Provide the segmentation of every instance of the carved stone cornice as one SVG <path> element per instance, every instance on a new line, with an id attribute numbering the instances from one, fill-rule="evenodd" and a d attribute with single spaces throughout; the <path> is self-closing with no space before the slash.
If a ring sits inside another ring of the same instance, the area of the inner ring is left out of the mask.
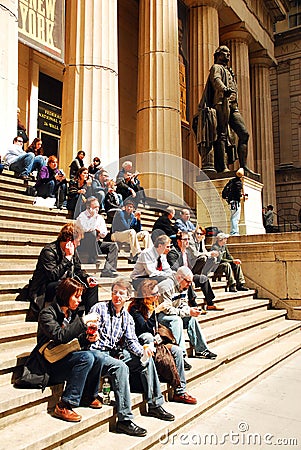
<path id="1" fill-rule="evenodd" d="M 194 7 L 209 6 L 213 8 L 219 9 L 222 6 L 223 2 L 222 0 L 185 0 L 185 4 L 189 7 L 192 8 Z"/>
<path id="2" fill-rule="evenodd" d="M 249 45 L 253 39 L 252 36 L 247 29 L 246 26 L 245 22 L 239 22 L 221 29 L 221 41 L 224 42 L 230 40 L 240 40 L 248 44 Z"/>
<path id="3" fill-rule="evenodd" d="M 264 4 L 269 11 L 272 17 L 275 22 L 285 20 L 286 16 L 287 11 L 288 13 L 289 5 L 287 0 L 281 0 L 283 1 L 277 0 L 265 0 Z"/>
<path id="4" fill-rule="evenodd" d="M 250 64 L 253 65 L 258 65 L 269 68 L 273 66 L 273 65 L 277 65 L 277 61 L 276 60 L 273 56 L 268 53 L 266 49 L 264 49 L 251 53 L 250 56 Z"/>
<path id="5" fill-rule="evenodd" d="M 290 68 L 290 62 L 289 60 L 287 61 L 288 60 L 284 61 L 278 62 L 277 71 L 278 74 L 283 73 L 289 72 Z"/>

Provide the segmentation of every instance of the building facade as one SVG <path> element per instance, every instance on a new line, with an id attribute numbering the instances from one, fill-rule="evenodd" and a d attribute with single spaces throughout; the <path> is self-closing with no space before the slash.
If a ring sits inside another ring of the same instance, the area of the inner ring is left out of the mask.
<path id="1" fill-rule="evenodd" d="M 271 83 L 275 161 L 276 179 L 277 209 L 279 217 L 279 222 L 282 226 L 285 218 L 287 229 L 300 227 L 301 217 L 301 0 L 290 1 L 290 9 L 286 19 L 276 24 L 275 35 L 275 56 L 278 64 L 271 71 Z"/>
<path id="2" fill-rule="evenodd" d="M 5 32 L 1 41 L 1 117 L 2 155 L 16 133 L 16 110 L 19 105 L 21 111 L 20 120 L 26 127 L 31 142 L 37 135 L 42 136 L 46 154 L 55 153 L 59 156 L 60 164 L 65 170 L 79 149 L 86 151 L 86 164 L 97 154 L 113 177 L 122 158 L 131 158 L 142 175 L 142 181 L 149 195 L 175 202 L 185 201 L 192 207 L 195 203 L 193 184 L 202 164 L 191 132 L 190 124 L 203 92 L 215 49 L 221 44 L 225 44 L 231 49 L 231 65 L 236 74 L 240 95 L 240 109 L 250 132 L 248 165 L 262 175 L 264 203 L 276 204 L 270 68 L 276 63 L 273 32 L 275 24 L 286 17 L 289 2 L 276 0 L 86 0 L 5 0 L 0 7 L 0 25 Z"/>

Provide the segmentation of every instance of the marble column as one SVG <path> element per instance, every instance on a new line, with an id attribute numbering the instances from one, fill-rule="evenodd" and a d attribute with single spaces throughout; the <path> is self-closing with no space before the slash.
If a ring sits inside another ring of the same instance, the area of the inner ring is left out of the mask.
<path id="1" fill-rule="evenodd" d="M 263 192 L 263 205 L 269 204 L 276 205 L 275 170 L 272 125 L 272 114 L 270 84 L 270 75 L 269 70 L 273 62 L 264 52 L 253 53 L 250 60 L 251 66 L 251 93 L 252 103 L 255 157 L 255 170 L 261 174 L 261 179 L 264 185 Z"/>
<path id="2" fill-rule="evenodd" d="M 8 147 L 12 142 L 17 132 L 17 107 L 18 79 L 18 0 L 5 0 L 1 2 L 4 7 L 0 7 L 0 25 L 1 33 L 0 56 L 0 92 L 1 104 L 0 113 L 1 135 L 1 149 L 0 153 L 3 157 Z"/>
<path id="3" fill-rule="evenodd" d="M 218 8 L 222 5 L 222 1 L 218 0 L 191 0 L 186 2 L 189 7 L 189 21 L 190 25 L 189 32 L 189 70 L 190 90 L 189 94 L 190 114 L 190 123 L 192 120 L 193 115 L 197 113 L 198 105 L 203 93 L 206 82 L 209 74 L 209 70 L 213 62 L 213 56 L 216 49 L 219 45 L 219 27 Z M 192 163 L 191 167 L 201 168 L 201 161 L 193 135 L 190 134 L 186 152 L 183 153 L 183 157 Z M 187 183 L 192 187 L 195 180 L 195 170 L 191 169 L 191 173 L 185 175 L 188 179 Z M 191 190 L 188 197 L 184 197 L 191 206 L 195 206 L 195 193 Z"/>
<path id="4" fill-rule="evenodd" d="M 250 169 L 254 169 L 254 159 L 253 140 L 252 125 L 251 102 L 250 79 L 249 49 L 249 45 L 252 39 L 251 35 L 246 31 L 242 29 L 243 25 L 237 25 L 229 30 L 223 32 L 221 36 L 221 40 L 224 45 L 227 45 L 231 52 L 231 57 L 230 64 L 236 76 L 238 88 L 238 103 L 239 109 L 249 132 L 248 153 L 247 164 Z M 235 168 L 239 167 L 238 160 L 235 164 Z"/>
<path id="5" fill-rule="evenodd" d="M 136 153 L 136 165 L 141 174 L 142 183 L 147 191 L 147 195 L 171 202 L 181 202 L 183 197 L 183 180 L 181 136 L 180 100 L 178 49 L 178 25 L 177 0 L 140 0 L 139 21 L 138 78 Z"/>
<path id="6" fill-rule="evenodd" d="M 113 177 L 117 173 L 119 156 L 118 115 L 118 44 L 117 21 L 117 0 L 102 0 L 98 2 L 90 0 L 66 0 L 66 22 L 69 28 L 68 33 L 69 42 L 66 43 L 66 63 L 63 90 L 62 132 L 60 155 L 60 165 L 66 168 L 79 149 L 86 151 L 85 164 L 89 164 L 94 156 L 99 156 L 104 166 L 108 168 L 109 172 Z"/>

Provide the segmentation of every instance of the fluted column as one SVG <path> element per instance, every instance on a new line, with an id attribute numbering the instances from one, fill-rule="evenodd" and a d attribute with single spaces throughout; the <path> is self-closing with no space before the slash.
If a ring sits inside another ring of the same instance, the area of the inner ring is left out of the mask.
<path id="1" fill-rule="evenodd" d="M 235 28 L 222 34 L 221 39 L 224 45 L 227 45 L 231 52 L 231 59 L 230 64 L 236 76 L 238 88 L 238 101 L 239 109 L 244 120 L 249 133 L 248 151 L 247 166 L 254 170 L 254 155 L 253 144 L 252 121 L 251 105 L 250 78 L 249 49 L 249 44 L 252 38 L 250 34 L 242 29 L 240 29 L 238 24 Z"/>
<path id="2" fill-rule="evenodd" d="M 0 55 L 0 92 L 1 104 L 0 113 L 1 135 L 1 147 L 0 154 L 3 156 L 6 152 L 8 146 L 12 144 L 13 139 L 16 135 L 17 131 L 17 103 L 18 81 L 18 24 L 17 20 L 18 12 L 18 0 L 2 0 L 3 7 L 0 7 L 0 26 L 1 32 Z"/>
<path id="3" fill-rule="evenodd" d="M 219 28 L 218 9 L 223 2 L 218 0 L 214 1 L 191 0 L 186 2 L 189 7 L 189 21 L 190 25 L 189 32 L 189 53 L 190 59 L 189 63 L 190 79 L 190 123 L 192 120 L 193 115 L 197 113 L 198 105 L 203 93 L 206 82 L 209 74 L 209 70 L 213 62 L 213 56 L 216 49 L 219 45 Z M 187 151 L 183 156 L 190 161 L 197 167 L 201 167 L 201 161 L 193 135 L 190 133 Z M 194 206 L 195 200 L 193 192 L 190 192 L 190 197 L 186 199 L 189 204 Z M 190 176 L 195 178 L 188 181 L 190 186 L 196 179 L 193 170 Z"/>
<path id="4" fill-rule="evenodd" d="M 252 103 L 255 157 L 255 168 L 257 172 L 261 173 L 262 181 L 264 185 L 263 192 L 263 201 L 264 205 L 271 204 L 276 205 L 275 170 L 272 125 L 272 110 L 271 103 L 270 80 L 269 69 L 273 61 L 267 55 L 261 54 L 254 54 L 251 58 L 251 93 Z"/>
<path id="5" fill-rule="evenodd" d="M 177 0 L 140 0 L 139 25 L 138 74 L 137 120 L 136 161 L 137 169 L 142 172 L 143 184 L 147 189 L 148 195 L 169 201 L 181 201 L 183 197 L 181 139 L 180 98 L 178 52 L 178 27 Z"/>
<path id="6" fill-rule="evenodd" d="M 117 172 L 119 153 L 118 120 L 118 46 L 117 23 L 117 0 L 102 0 L 98 2 L 91 0 L 67 0 L 66 7 L 66 22 L 69 26 L 70 43 L 66 47 L 66 69 L 64 77 L 61 150 L 60 155 L 61 165 L 66 167 L 78 150 L 83 149 L 86 153 L 85 161 L 89 163 L 92 157 L 97 155 L 101 157 L 103 165 L 113 164 L 109 170 L 112 176 Z"/>

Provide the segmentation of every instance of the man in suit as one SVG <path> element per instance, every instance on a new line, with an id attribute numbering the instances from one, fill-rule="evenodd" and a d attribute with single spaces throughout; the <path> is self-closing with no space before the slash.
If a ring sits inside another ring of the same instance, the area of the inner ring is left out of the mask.
<path id="1" fill-rule="evenodd" d="M 213 250 L 207 251 L 205 244 L 206 229 L 198 224 L 194 233 L 190 236 L 189 243 L 189 248 L 194 259 L 192 262 L 193 273 L 199 274 L 201 273 L 208 276 L 209 272 L 214 272 L 218 266 L 217 259 L 219 255 L 219 251 Z"/>
<path id="2" fill-rule="evenodd" d="M 188 267 L 192 270 L 193 274 L 193 281 L 196 287 L 200 287 L 202 290 L 205 297 L 205 301 L 207 306 L 207 310 L 223 310 L 223 308 L 217 306 L 212 302 L 215 297 L 213 292 L 207 275 L 204 275 L 202 272 L 197 274 L 196 270 L 198 267 L 198 263 L 193 255 L 193 253 L 189 247 L 189 232 L 179 231 L 176 238 L 177 240 L 177 245 L 171 249 L 167 256 L 167 260 L 173 270 L 177 270 L 179 267 L 184 266 Z M 190 306 L 196 306 L 196 295 L 191 285 L 188 290 L 188 298 Z"/>

